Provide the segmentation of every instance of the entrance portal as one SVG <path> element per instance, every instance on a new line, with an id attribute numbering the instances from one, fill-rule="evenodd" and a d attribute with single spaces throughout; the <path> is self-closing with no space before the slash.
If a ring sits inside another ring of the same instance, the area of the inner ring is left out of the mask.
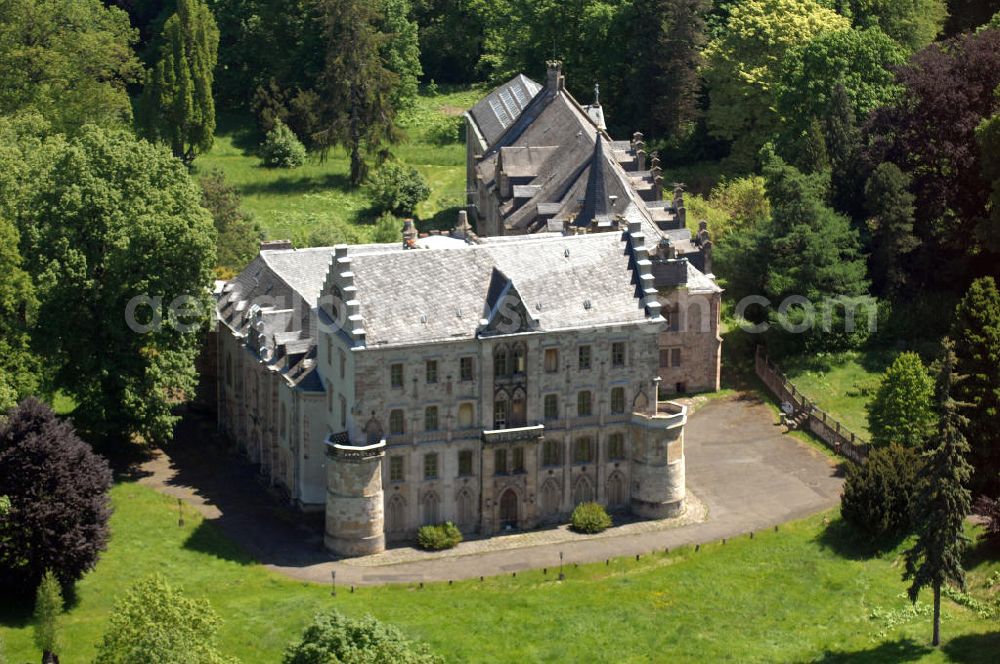
<path id="1" fill-rule="evenodd" d="M 501 529 L 509 528 L 516 528 L 518 524 L 518 498 L 516 492 L 512 489 L 507 489 L 501 496 L 499 504 L 499 524 Z"/>

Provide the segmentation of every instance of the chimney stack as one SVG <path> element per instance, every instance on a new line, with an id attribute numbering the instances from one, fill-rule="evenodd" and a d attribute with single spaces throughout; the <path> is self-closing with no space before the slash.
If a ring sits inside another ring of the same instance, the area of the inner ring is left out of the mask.
<path id="1" fill-rule="evenodd" d="M 418 233 L 413 219 L 403 219 L 402 236 L 403 248 L 406 249 L 413 248 L 415 242 L 418 237 Z"/>
<path id="2" fill-rule="evenodd" d="M 561 70 L 562 64 L 560 60 L 551 60 L 547 62 L 547 74 L 546 89 L 553 92 L 564 89 L 564 77 Z"/>

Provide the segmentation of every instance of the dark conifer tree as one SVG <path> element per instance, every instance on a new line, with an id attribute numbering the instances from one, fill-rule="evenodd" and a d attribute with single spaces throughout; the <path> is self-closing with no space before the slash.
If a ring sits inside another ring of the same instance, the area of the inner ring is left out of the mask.
<path id="1" fill-rule="evenodd" d="M 856 124 L 854 113 L 849 95 L 843 83 L 834 87 L 824 118 L 824 132 L 825 144 L 831 169 L 831 204 L 835 210 L 856 220 L 861 219 L 863 215 L 862 194 L 863 193 L 865 164 L 861 152 L 861 133 Z"/>
<path id="2" fill-rule="evenodd" d="M 955 374 L 955 356 L 950 342 L 946 342 L 946 353 L 938 383 L 939 424 L 937 434 L 931 439 L 923 456 L 924 464 L 918 476 L 920 488 L 913 520 L 917 538 L 912 547 L 905 552 L 906 568 L 902 579 L 912 581 L 907 593 L 914 603 L 923 588 L 930 587 L 933 591 L 933 630 L 932 645 L 940 644 L 940 603 L 942 586 L 950 581 L 964 588 L 965 575 L 961 560 L 968 540 L 963 534 L 965 521 L 971 510 L 971 495 L 967 486 L 972 471 L 966 458 L 970 449 L 961 431 L 965 419 L 959 412 L 959 405 L 952 399 L 951 392 L 958 378 Z"/>
<path id="3" fill-rule="evenodd" d="M 880 293 L 891 296 L 899 296 L 907 280 L 906 259 L 920 243 L 913 232 L 914 196 L 909 192 L 910 178 L 894 164 L 886 162 L 880 165 L 872 174 L 865 188 L 865 200 L 870 215 L 874 240 L 870 265 L 876 288 Z"/>

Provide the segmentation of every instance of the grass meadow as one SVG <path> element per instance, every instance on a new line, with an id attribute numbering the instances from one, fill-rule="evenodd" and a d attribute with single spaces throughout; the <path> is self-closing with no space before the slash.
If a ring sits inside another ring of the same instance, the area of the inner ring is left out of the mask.
<path id="1" fill-rule="evenodd" d="M 113 489 L 112 543 L 95 570 L 82 580 L 64 618 L 63 664 L 90 662 L 117 597 L 136 579 L 159 573 L 192 596 L 207 598 L 223 620 L 221 649 L 245 662 L 279 662 L 283 650 L 315 613 L 335 606 L 351 616 L 370 613 L 401 628 L 410 637 L 425 641 L 450 662 L 827 661 L 990 661 L 1000 644 L 996 613 L 986 617 L 961 604 L 983 609 L 967 598 L 944 601 L 943 647 L 930 650 L 929 593 L 913 608 L 905 597 L 899 546 L 877 557 L 829 512 L 770 531 L 701 547 L 700 552 L 687 548 L 604 564 L 568 566 L 564 583 L 538 570 L 507 577 L 437 584 L 361 588 L 352 594 L 343 588 L 334 599 L 328 587 L 291 581 L 254 562 L 211 524 L 190 513 L 179 528 L 175 501 L 138 484 L 124 482 Z M 0 625 L 11 664 L 39 660 L 31 640 L 30 608 L 2 603 Z M 969 592 L 980 602 L 996 607 L 1000 561 L 979 547 L 970 552 Z"/>

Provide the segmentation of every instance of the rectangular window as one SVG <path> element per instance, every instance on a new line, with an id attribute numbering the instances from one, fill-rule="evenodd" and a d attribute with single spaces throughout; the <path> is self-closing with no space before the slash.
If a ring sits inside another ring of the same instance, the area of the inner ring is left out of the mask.
<path id="1" fill-rule="evenodd" d="M 558 419 L 559 415 L 558 408 L 558 396 L 555 394 L 547 394 L 544 398 L 544 419 L 551 420 Z"/>
<path id="2" fill-rule="evenodd" d="M 438 476 L 438 455 L 435 453 L 429 453 L 424 455 L 424 479 L 427 480 L 436 479 Z"/>
<path id="3" fill-rule="evenodd" d="M 523 473 L 525 470 L 524 448 L 520 447 L 515 447 L 513 450 L 513 473 Z"/>
<path id="4" fill-rule="evenodd" d="M 395 409 L 390 412 L 389 421 L 389 430 L 391 435 L 400 435 L 405 433 L 405 422 L 403 409 Z"/>
<path id="5" fill-rule="evenodd" d="M 439 427 L 438 408 L 437 406 L 430 406 L 425 409 L 425 431 L 437 431 Z"/>
<path id="6" fill-rule="evenodd" d="M 496 449 L 494 455 L 495 474 L 505 474 L 508 472 L 507 467 L 507 454 L 505 449 Z"/>
<path id="7" fill-rule="evenodd" d="M 460 450 L 458 454 L 458 472 L 459 476 L 471 476 L 473 473 L 472 469 L 473 459 L 473 454 L 471 450 Z"/>
<path id="8" fill-rule="evenodd" d="M 343 350 L 339 350 L 339 368 L 340 378 L 344 380 L 346 373 L 346 355 Z"/>
<path id="9" fill-rule="evenodd" d="M 611 460 L 620 460 L 625 458 L 624 434 L 618 433 L 611 433 L 608 439 L 608 458 Z"/>
<path id="10" fill-rule="evenodd" d="M 592 448 L 592 443 L 590 437 L 586 437 L 575 440 L 574 444 L 573 463 L 590 463 L 593 461 Z"/>
<path id="11" fill-rule="evenodd" d="M 426 362 L 426 382 L 429 384 L 433 384 L 438 382 L 438 366 L 437 361 L 430 360 Z"/>
<path id="12" fill-rule="evenodd" d="M 390 457 L 389 478 L 391 482 L 400 482 L 404 481 L 404 458 L 400 455 L 395 455 Z"/>
<path id="13" fill-rule="evenodd" d="M 497 398 L 495 402 L 494 413 L 494 429 L 503 429 L 507 427 L 509 416 L 509 402 L 504 398 Z"/>
<path id="14" fill-rule="evenodd" d="M 577 415 L 580 417 L 588 417 L 592 415 L 592 396 L 590 391 L 582 391 L 578 393 Z"/>
<path id="15" fill-rule="evenodd" d="M 612 414 L 623 414 L 625 411 L 625 397 L 624 388 L 620 387 L 616 387 L 611 389 L 610 408 Z"/>
<path id="16" fill-rule="evenodd" d="M 344 396 L 339 396 L 340 406 L 340 426 L 346 430 L 347 424 L 347 404 L 346 400 Z"/>
<path id="17" fill-rule="evenodd" d="M 471 403 L 460 403 L 458 410 L 458 422 L 460 428 L 471 428 L 474 423 L 474 405 Z"/>
<path id="18" fill-rule="evenodd" d="M 473 381 L 473 357 L 462 357 L 460 360 L 460 381 Z"/>
<path id="19" fill-rule="evenodd" d="M 674 304 L 669 307 L 666 314 L 667 324 L 667 331 L 674 332 L 680 331 L 680 317 L 679 304 Z"/>
<path id="20" fill-rule="evenodd" d="M 544 370 L 549 373 L 553 373 L 558 371 L 558 349 L 550 348 L 545 350 L 544 355 Z"/>
<path id="21" fill-rule="evenodd" d="M 588 345 L 580 346 L 578 350 L 578 364 L 580 370 L 590 370 L 592 363 L 592 348 Z"/>
<path id="22" fill-rule="evenodd" d="M 613 368 L 620 368 L 625 366 L 625 342 L 613 342 L 611 348 L 611 362 Z"/>
<path id="23" fill-rule="evenodd" d="M 561 464 L 561 442 L 555 440 L 547 439 L 543 441 L 543 465 L 552 466 Z"/>
<path id="24" fill-rule="evenodd" d="M 671 351 L 671 366 L 676 367 L 681 367 L 681 348 L 672 348 Z"/>
<path id="25" fill-rule="evenodd" d="M 404 384 L 404 379 L 403 364 L 399 363 L 395 363 L 390 366 L 390 383 L 392 388 L 402 388 Z"/>
<path id="26" fill-rule="evenodd" d="M 659 349 L 659 368 L 668 368 L 670 365 L 670 349 Z"/>

